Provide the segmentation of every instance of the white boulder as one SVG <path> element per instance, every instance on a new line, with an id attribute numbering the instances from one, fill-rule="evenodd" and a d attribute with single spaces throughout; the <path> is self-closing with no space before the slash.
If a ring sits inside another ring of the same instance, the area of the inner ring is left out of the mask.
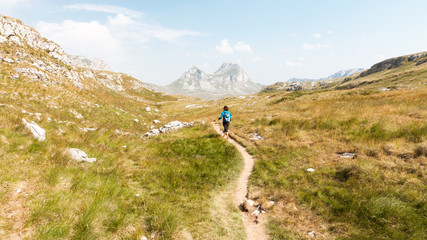
<path id="1" fill-rule="evenodd" d="M 74 148 L 70 148 L 72 149 L 69 149 L 69 154 L 72 159 L 80 162 L 83 161 L 87 162 L 92 163 L 96 161 L 96 158 L 89 158 L 85 152 L 79 149 Z"/>
<path id="2" fill-rule="evenodd" d="M 150 112 L 151 110 L 151 108 L 150 107 L 146 107 L 145 110 L 145 111 Z"/>
<path id="3" fill-rule="evenodd" d="M 30 130 L 35 138 L 40 141 L 44 141 L 46 139 L 45 136 L 46 131 L 40 127 L 35 123 L 33 121 L 30 123 L 28 122 L 24 119 L 22 119 L 22 121 L 26 128 Z"/>
<path id="4" fill-rule="evenodd" d="M 155 124 L 159 124 L 161 122 L 158 120 L 154 120 L 153 123 Z"/>
<path id="5" fill-rule="evenodd" d="M 151 132 L 151 134 L 155 136 L 160 134 L 160 130 L 158 129 L 152 129 Z"/>

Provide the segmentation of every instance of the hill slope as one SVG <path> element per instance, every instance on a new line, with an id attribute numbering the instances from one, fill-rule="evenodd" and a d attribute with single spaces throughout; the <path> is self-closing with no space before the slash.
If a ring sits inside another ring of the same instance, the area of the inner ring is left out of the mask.
<path id="1" fill-rule="evenodd" d="M 148 131 L 157 134 L 162 127 L 175 120 L 182 122 L 196 120 L 179 114 L 175 109 L 185 102 L 177 102 L 175 98 L 149 90 L 140 81 L 125 74 L 106 71 L 98 71 L 71 65 L 68 56 L 60 46 L 44 38 L 33 29 L 12 18 L 0 16 L 0 184 L 0 239 L 140 239 L 144 236 L 162 239 L 193 237 L 197 239 L 214 238 L 221 235 L 223 239 L 241 239 L 245 234 L 237 213 L 227 204 L 231 197 L 223 194 L 230 186 L 241 165 L 241 160 L 237 152 L 218 137 L 213 130 L 200 123 L 196 123 L 191 127 L 150 137 L 143 135 Z M 71 153 L 80 153 L 79 149 L 86 153 L 79 160 L 90 160 L 90 162 L 74 160 Z M 34 133 L 45 137 L 36 139 Z"/>

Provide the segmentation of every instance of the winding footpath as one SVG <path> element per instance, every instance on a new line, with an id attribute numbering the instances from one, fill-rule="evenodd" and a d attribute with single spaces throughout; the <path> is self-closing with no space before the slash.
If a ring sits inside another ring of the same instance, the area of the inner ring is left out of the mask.
<path id="1" fill-rule="evenodd" d="M 248 193 L 248 184 L 249 178 L 253 169 L 254 163 L 254 159 L 247 151 L 244 147 L 231 138 L 227 141 L 235 146 L 242 156 L 244 160 L 244 167 L 242 172 L 241 172 L 236 184 L 236 188 L 233 193 L 233 204 L 236 208 L 240 209 L 240 205 L 245 201 Z M 264 226 L 264 220 L 261 215 L 256 221 L 254 217 L 251 213 L 240 211 L 242 219 L 245 229 L 248 240 L 265 240 L 269 239 Z M 218 124 L 212 123 L 215 130 L 222 136 L 221 130 Z"/>

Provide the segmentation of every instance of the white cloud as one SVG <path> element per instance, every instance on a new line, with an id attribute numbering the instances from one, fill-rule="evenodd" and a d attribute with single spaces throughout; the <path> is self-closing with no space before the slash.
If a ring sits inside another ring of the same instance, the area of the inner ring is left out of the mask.
<path id="1" fill-rule="evenodd" d="M 318 39 L 320 39 L 322 36 L 320 34 L 316 33 L 311 36 Z"/>
<path id="2" fill-rule="evenodd" d="M 155 39 L 170 42 L 176 42 L 181 38 L 187 36 L 202 36 L 206 35 L 200 32 L 183 29 L 173 29 L 161 26 L 160 24 L 146 23 L 141 19 L 144 13 L 125 8 L 119 6 L 109 5 L 81 4 L 74 4 L 70 5 L 63 5 L 64 8 L 70 10 L 80 10 L 102 12 L 115 14 L 114 17 L 108 15 L 108 27 L 113 33 L 115 37 L 122 39 L 131 40 L 135 42 L 146 42 L 151 39 Z"/>
<path id="3" fill-rule="evenodd" d="M 287 53 L 292 51 L 289 49 L 281 49 L 277 50 L 280 52 Z"/>
<path id="4" fill-rule="evenodd" d="M 159 26 L 149 25 L 145 25 L 146 28 L 145 32 L 148 36 L 161 40 L 170 42 L 174 42 L 178 40 L 180 38 L 186 36 L 202 36 L 206 35 L 200 32 L 187 30 L 178 30 L 166 28 Z"/>
<path id="5" fill-rule="evenodd" d="M 302 64 L 298 62 L 294 62 L 287 60 L 289 61 L 285 61 L 287 62 L 285 63 L 287 67 L 301 67 L 302 65 Z"/>
<path id="6" fill-rule="evenodd" d="M 120 13 L 133 18 L 141 18 L 143 15 L 143 13 L 133 10 L 117 6 L 111 5 L 106 5 L 86 4 L 71 4 L 69 5 L 63 5 L 64 8 L 70 10 L 81 10 L 92 11 L 109 13 L 113 13 L 117 14 Z"/>
<path id="7" fill-rule="evenodd" d="M 114 57 L 120 57 L 122 51 L 120 42 L 114 37 L 109 29 L 106 25 L 103 25 L 96 21 L 86 22 L 78 22 L 67 20 L 59 24 L 44 22 L 42 21 L 37 23 L 36 27 L 38 31 L 49 39 L 58 43 L 71 54 L 78 54 L 87 56 L 98 57 L 108 61 Z"/>
<path id="8" fill-rule="evenodd" d="M 3 8 L 4 7 L 8 8 L 17 6 L 30 0 L 0 0 L 0 6 Z"/>
<path id="9" fill-rule="evenodd" d="M 250 60 L 253 62 L 257 62 L 262 60 L 262 58 L 258 56 L 256 57 L 254 57 Z"/>
<path id="10" fill-rule="evenodd" d="M 300 61 L 304 61 L 306 59 L 303 57 L 299 57 L 298 60 Z"/>
<path id="11" fill-rule="evenodd" d="M 246 44 L 242 42 L 238 42 L 235 46 L 235 50 L 239 52 L 247 53 L 251 53 L 252 52 L 251 48 L 249 44 Z"/>
<path id="12" fill-rule="evenodd" d="M 108 22 L 110 26 L 115 27 L 120 27 L 134 25 L 135 23 L 135 21 L 131 19 L 131 18 L 121 13 L 119 13 L 114 17 L 109 16 L 108 18 Z"/>
<path id="13" fill-rule="evenodd" d="M 327 33 L 328 34 L 332 34 L 334 32 L 332 30 L 328 30 Z"/>
<path id="14" fill-rule="evenodd" d="M 221 41 L 220 45 L 218 45 L 215 47 L 217 51 L 218 51 L 225 54 L 232 54 L 234 51 L 232 47 L 230 45 L 227 39 L 225 39 Z"/>
<path id="15" fill-rule="evenodd" d="M 308 50 L 314 50 L 322 48 L 328 48 L 331 46 L 328 44 L 308 44 L 306 43 L 302 45 L 303 49 Z"/>

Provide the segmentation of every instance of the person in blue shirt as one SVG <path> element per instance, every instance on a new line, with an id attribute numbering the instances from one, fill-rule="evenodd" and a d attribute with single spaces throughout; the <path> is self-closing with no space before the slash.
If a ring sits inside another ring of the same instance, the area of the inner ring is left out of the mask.
<path id="1" fill-rule="evenodd" d="M 221 114 L 218 120 L 223 119 L 224 132 L 223 137 L 227 137 L 225 138 L 229 139 L 228 129 L 230 124 L 231 118 L 231 113 L 227 110 L 229 110 L 228 106 L 224 106 L 224 110 Z"/>

